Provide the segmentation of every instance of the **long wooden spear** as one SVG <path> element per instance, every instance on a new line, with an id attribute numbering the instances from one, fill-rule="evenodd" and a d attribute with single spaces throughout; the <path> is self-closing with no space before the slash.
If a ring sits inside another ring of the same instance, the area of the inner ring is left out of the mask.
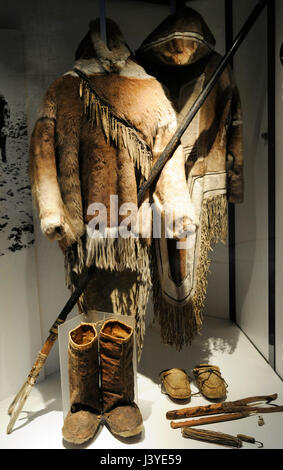
<path id="1" fill-rule="evenodd" d="M 259 0 L 257 4 L 235 39 L 231 48 L 222 59 L 212 76 L 195 102 L 185 118 L 180 124 L 172 138 L 153 167 L 147 180 L 141 187 L 138 194 L 138 204 L 141 203 L 146 193 L 157 178 L 165 165 L 178 146 L 181 138 L 204 102 L 227 65 L 236 52 L 261 13 L 268 0 Z M 91 266 L 82 277 L 79 281 L 77 287 L 73 293 L 50 330 L 50 333 L 35 361 L 27 380 L 21 388 L 8 409 L 8 412 L 11 416 L 7 429 L 7 433 L 11 432 L 16 421 L 47 358 L 50 351 L 58 336 L 58 325 L 63 323 L 85 289 L 89 282 L 96 267 Z"/>
<path id="2" fill-rule="evenodd" d="M 7 434 L 11 433 L 14 425 L 33 387 L 42 368 L 45 363 L 50 352 L 58 336 L 58 326 L 64 323 L 67 317 L 79 299 L 79 298 L 85 289 L 91 278 L 96 268 L 95 266 L 91 266 L 82 276 L 77 287 L 72 294 L 49 331 L 49 335 L 37 357 L 35 362 L 28 376 L 27 380 L 23 385 L 15 397 L 8 409 L 8 413 L 11 417 L 7 429 Z"/>

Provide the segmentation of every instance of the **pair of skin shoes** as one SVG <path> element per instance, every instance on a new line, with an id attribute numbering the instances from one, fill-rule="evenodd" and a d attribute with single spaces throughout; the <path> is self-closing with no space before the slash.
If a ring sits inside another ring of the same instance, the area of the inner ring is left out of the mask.
<path id="1" fill-rule="evenodd" d="M 210 400 L 224 400 L 226 397 L 227 385 L 221 374 L 219 367 L 214 365 L 206 364 L 199 364 L 192 370 L 199 390 L 204 397 Z M 167 394 L 172 398 L 176 400 L 189 400 L 191 397 L 191 390 L 189 378 L 187 374 L 183 369 L 177 368 L 173 368 L 161 372 L 160 376 L 162 383 L 162 391 Z"/>

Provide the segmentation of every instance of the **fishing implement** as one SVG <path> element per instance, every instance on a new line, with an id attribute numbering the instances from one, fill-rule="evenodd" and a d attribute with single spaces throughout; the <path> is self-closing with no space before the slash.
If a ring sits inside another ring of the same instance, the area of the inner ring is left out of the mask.
<path id="1" fill-rule="evenodd" d="M 264 413 L 283 412 L 283 406 L 269 403 L 277 398 L 277 394 L 273 394 L 273 395 L 250 397 L 232 402 L 227 402 L 216 404 L 187 408 L 179 410 L 175 410 L 167 412 L 166 417 L 168 419 L 178 419 L 187 417 L 191 418 L 200 417 L 199 419 L 191 419 L 179 422 L 173 421 L 170 424 L 173 429 L 197 426 L 205 424 L 210 424 L 240 419 L 259 413 Z M 263 401 L 271 406 L 265 407 L 255 404 Z M 251 402 L 256 406 L 248 406 Z M 212 415 L 218 415 L 216 416 L 210 416 Z"/>
<path id="2" fill-rule="evenodd" d="M 45 363 L 50 352 L 58 336 L 58 326 L 64 323 L 67 317 L 83 292 L 91 278 L 96 268 L 95 266 L 91 266 L 81 278 L 77 287 L 67 302 L 52 326 L 49 331 L 49 335 L 39 353 L 26 381 L 21 388 L 8 409 L 8 413 L 11 417 L 7 429 L 7 434 L 11 433 L 14 425 L 33 387 L 42 368 Z"/>
<path id="3" fill-rule="evenodd" d="M 254 444 L 259 444 L 258 448 L 262 448 L 263 447 L 263 443 L 259 441 L 255 440 L 255 438 L 253 437 L 242 434 L 237 434 L 237 439 L 238 437 L 241 441 Z"/>
<path id="4" fill-rule="evenodd" d="M 253 437 L 241 434 L 237 434 L 237 436 L 230 435 L 225 433 L 202 429 L 196 429 L 188 427 L 182 429 L 182 437 L 200 441 L 226 446 L 238 448 L 242 448 L 242 442 L 245 442 L 255 444 L 259 444 L 259 448 L 263 447 L 263 443 L 255 440 L 255 438 Z"/>
<path id="5" fill-rule="evenodd" d="M 201 429 L 199 430 L 195 429 L 191 429 L 190 427 L 186 427 L 182 429 L 182 437 L 200 441 L 205 442 L 226 446 L 239 448 L 242 447 L 242 441 L 240 438 L 224 433 L 209 430 Z"/>

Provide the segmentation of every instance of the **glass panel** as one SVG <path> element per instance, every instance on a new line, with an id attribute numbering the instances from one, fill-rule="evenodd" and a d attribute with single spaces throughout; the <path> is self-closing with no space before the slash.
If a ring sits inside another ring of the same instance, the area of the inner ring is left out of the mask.
<path id="1" fill-rule="evenodd" d="M 268 165 L 268 144 L 266 138 L 268 129 L 267 120 L 267 18 L 265 9 L 260 16 L 238 51 L 234 60 L 234 67 L 236 79 L 240 90 L 243 114 L 245 177 L 245 198 L 244 203 L 236 207 L 236 282 L 237 320 L 239 325 L 264 356 L 268 359 Z M 234 3 L 234 35 L 238 32 L 257 2 L 253 0 L 241 0 Z"/>

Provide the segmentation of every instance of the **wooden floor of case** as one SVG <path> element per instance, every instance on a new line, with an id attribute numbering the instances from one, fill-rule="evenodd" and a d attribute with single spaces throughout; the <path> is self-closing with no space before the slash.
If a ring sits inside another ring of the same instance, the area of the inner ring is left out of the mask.
<path id="1" fill-rule="evenodd" d="M 172 429 L 165 415 L 167 411 L 183 407 L 210 404 L 202 396 L 193 396 L 190 402 L 185 404 L 176 404 L 166 395 L 161 393 L 160 384 L 158 375 L 161 370 L 174 367 L 184 368 L 192 379 L 191 385 L 192 393 L 198 392 L 192 377 L 192 367 L 201 362 L 208 362 L 220 366 L 222 374 L 228 384 L 227 401 L 258 395 L 278 394 L 277 404 L 283 405 L 283 382 L 276 374 L 239 328 L 229 321 L 206 316 L 202 335 L 195 340 L 192 345 L 179 352 L 160 343 L 159 330 L 157 326 L 148 327 L 141 361 L 138 368 L 138 402 L 144 421 L 144 430 L 140 436 L 127 439 L 116 439 L 104 425 L 100 427 L 95 438 L 84 447 L 92 449 L 170 449 L 230 449 L 217 445 L 183 438 L 180 429 Z M 0 401 L 0 449 L 59 449 L 73 447 L 63 442 L 61 431 L 63 419 L 60 377 L 59 372 L 46 377 L 48 378 L 35 386 L 11 434 L 6 436 L 5 431 L 9 420 L 7 409 L 13 397 Z M 234 435 L 245 434 L 253 437 L 264 444 L 264 449 L 283 449 L 283 440 L 282 427 L 283 417 L 282 413 L 262 414 L 265 423 L 262 427 L 258 425 L 258 414 L 240 420 L 203 426 L 205 428 Z M 244 443 L 242 448 L 257 449 L 257 445 Z"/>

